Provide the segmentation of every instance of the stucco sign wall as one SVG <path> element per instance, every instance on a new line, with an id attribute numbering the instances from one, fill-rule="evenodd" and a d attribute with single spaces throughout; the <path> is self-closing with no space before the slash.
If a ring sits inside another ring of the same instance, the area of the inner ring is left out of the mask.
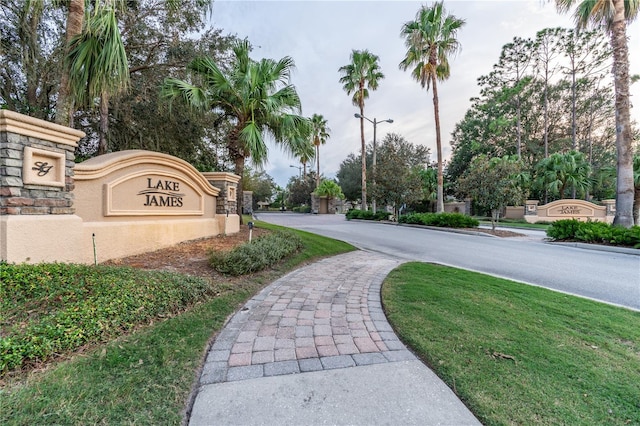
<path id="1" fill-rule="evenodd" d="M 191 182 L 176 173 L 157 171 L 151 169 L 142 172 L 127 176 L 109 183 L 105 185 L 104 211 L 106 216 L 152 215 L 165 216 L 198 215 L 204 214 L 204 196 L 202 191 Z"/>
<path id="2" fill-rule="evenodd" d="M 540 206 L 537 200 L 529 200 L 526 202 L 525 215 L 524 217 L 527 222 L 534 223 L 542 221 L 547 222 L 551 222 L 564 219 L 574 219 L 582 221 L 600 221 L 612 223 L 615 213 L 615 200 L 603 200 L 601 206 L 587 201 L 574 199 L 562 199 Z"/>

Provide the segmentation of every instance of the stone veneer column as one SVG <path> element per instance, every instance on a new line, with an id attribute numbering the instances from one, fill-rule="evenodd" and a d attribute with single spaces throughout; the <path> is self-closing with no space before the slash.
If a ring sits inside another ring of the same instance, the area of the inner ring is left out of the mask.
<path id="1" fill-rule="evenodd" d="M 237 199 L 236 195 L 238 190 L 238 185 L 240 180 L 240 176 L 227 172 L 204 172 L 202 174 L 212 186 L 219 188 L 220 192 L 217 198 L 216 214 L 238 214 L 237 203 Z"/>
<path id="2" fill-rule="evenodd" d="M 242 214 L 253 214 L 253 192 L 251 191 L 243 191 L 243 199 Z"/>
<path id="3" fill-rule="evenodd" d="M 6 110 L 0 110 L 0 259 L 12 262 L 30 261 L 35 262 L 48 260 L 47 252 L 53 251 L 71 240 L 82 229 L 72 230 L 68 228 L 82 223 L 81 219 L 74 215 L 73 203 L 74 175 L 74 153 L 78 140 L 85 136 L 83 132 Z"/>

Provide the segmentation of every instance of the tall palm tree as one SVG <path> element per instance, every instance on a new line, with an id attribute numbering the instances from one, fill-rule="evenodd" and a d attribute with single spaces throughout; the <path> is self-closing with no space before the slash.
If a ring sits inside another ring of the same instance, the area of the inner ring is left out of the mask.
<path id="1" fill-rule="evenodd" d="M 633 171 L 633 140 L 631 130 L 629 92 L 630 88 L 628 47 L 626 33 L 627 23 L 632 21 L 637 16 L 640 5 L 640 0 L 556 0 L 556 6 L 562 12 L 566 12 L 577 5 L 574 14 L 575 20 L 578 27 L 585 27 L 590 23 L 598 26 L 603 24 L 610 34 L 613 53 L 613 65 L 615 96 L 617 164 L 617 184 L 615 224 L 629 228 L 633 225 L 634 186 Z"/>
<path id="2" fill-rule="evenodd" d="M 313 114 L 311 121 L 312 134 L 313 144 L 316 150 L 316 162 L 317 166 L 316 187 L 320 186 L 320 161 L 319 148 L 321 144 L 324 145 L 329 137 L 330 128 L 327 125 L 327 120 L 321 115 L 317 114 Z"/>
<path id="3" fill-rule="evenodd" d="M 640 155 L 635 155 L 633 161 L 634 184 L 635 186 L 635 199 L 634 203 L 633 212 L 634 222 L 636 226 L 640 226 Z"/>
<path id="4" fill-rule="evenodd" d="M 69 81 L 70 73 L 68 61 L 63 61 L 60 85 L 56 106 L 56 123 L 67 126 L 73 126 L 73 102 L 70 93 Z M 66 33 L 65 37 L 66 43 L 65 48 L 66 58 L 71 48 L 71 41 L 76 37 L 81 34 L 83 27 L 85 8 L 85 0 L 70 0 L 69 2 L 66 25 Z"/>
<path id="5" fill-rule="evenodd" d="M 411 74 L 427 91 L 432 87 L 436 132 L 437 166 L 438 171 L 437 182 L 437 212 L 444 212 L 443 175 L 443 165 L 437 81 L 443 81 L 449 78 L 450 70 L 448 56 L 457 52 L 460 48 L 460 43 L 456 38 L 457 32 L 465 23 L 466 21 L 447 14 L 442 1 L 434 3 L 431 7 L 422 6 L 417 13 L 414 21 L 406 22 L 402 27 L 401 34 L 405 39 L 407 50 L 405 57 L 399 65 L 400 69 L 405 70 L 412 68 Z"/>
<path id="6" fill-rule="evenodd" d="M 343 84 L 343 88 L 349 96 L 353 92 L 352 103 L 359 108 L 361 137 L 362 179 L 362 197 L 361 201 L 363 210 L 367 209 L 366 167 L 366 148 L 364 136 L 364 102 L 369 96 L 369 90 L 376 90 L 380 80 L 384 79 L 384 74 L 380 70 L 379 62 L 379 57 L 371 53 L 367 50 L 353 50 L 350 57 L 351 63 L 340 68 L 339 71 L 342 75 L 339 82 Z"/>
<path id="7" fill-rule="evenodd" d="M 93 11 L 87 14 L 83 31 L 72 39 L 68 56 L 69 64 L 69 85 L 74 103 L 94 106 L 94 99 L 99 99 L 99 113 L 100 117 L 98 151 L 98 155 L 107 153 L 108 144 L 107 140 L 109 123 L 108 119 L 109 103 L 110 96 L 118 93 L 128 87 L 129 77 L 129 71 L 127 57 L 118 26 L 115 8 L 104 4 L 96 3 Z"/>
<path id="8" fill-rule="evenodd" d="M 230 66 L 227 71 L 216 64 L 211 58 L 205 57 L 196 58 L 187 66 L 195 78 L 201 78 L 202 86 L 174 78 L 166 78 L 162 90 L 164 96 L 170 99 L 181 97 L 196 110 L 207 111 L 213 110 L 222 113 L 231 119 L 234 126 L 228 136 L 227 147 L 235 163 L 235 174 L 242 177 L 246 158 L 250 158 L 255 165 L 260 166 L 266 164 L 268 151 L 264 136 L 270 135 L 276 143 L 282 144 L 285 149 L 293 153 L 299 152 L 303 143 L 309 144 L 309 120 L 300 115 L 301 103 L 295 87 L 290 84 L 290 75 L 295 63 L 289 56 L 276 61 L 271 59 L 252 60 L 249 56 L 251 45 L 246 39 L 235 43 L 233 47 L 233 55 Z M 242 179 L 237 196 L 238 210 L 242 205 Z"/>

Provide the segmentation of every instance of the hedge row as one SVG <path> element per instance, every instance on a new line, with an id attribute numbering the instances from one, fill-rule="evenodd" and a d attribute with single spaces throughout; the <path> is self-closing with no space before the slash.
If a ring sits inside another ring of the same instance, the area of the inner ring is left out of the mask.
<path id="1" fill-rule="evenodd" d="M 74 350 L 87 343 L 105 341 L 154 318 L 165 317 L 182 311 L 191 304 L 207 296 L 211 290 L 210 285 L 203 279 L 166 272 L 137 270 L 132 268 L 65 264 L 15 265 L 0 262 L 0 375 L 29 363 L 44 361 L 56 354 Z"/>
<path id="2" fill-rule="evenodd" d="M 430 226 L 454 228 L 474 228 L 479 226 L 479 221 L 469 216 L 458 213 L 416 213 L 412 214 L 399 216 L 399 223 L 416 224 Z"/>
<path id="3" fill-rule="evenodd" d="M 230 251 L 224 252 L 211 252 L 209 259 L 211 266 L 217 271 L 224 274 L 237 276 L 248 273 L 256 272 L 277 263 L 281 260 L 295 252 L 303 246 L 302 240 L 296 235 L 290 232 L 278 231 L 273 233 L 259 237 L 251 242 L 244 243 Z"/>
<path id="4" fill-rule="evenodd" d="M 372 211 L 368 210 L 351 209 L 345 215 L 347 220 L 355 219 L 380 221 L 389 219 L 390 213 L 383 211 L 376 212 L 375 215 Z"/>
<path id="5" fill-rule="evenodd" d="M 590 243 L 616 245 L 640 248 L 640 226 L 635 226 L 629 229 L 612 225 L 602 222 L 582 222 L 572 219 L 554 221 L 547 230 L 547 236 L 554 240 L 561 241 L 565 240 L 580 241 Z"/>

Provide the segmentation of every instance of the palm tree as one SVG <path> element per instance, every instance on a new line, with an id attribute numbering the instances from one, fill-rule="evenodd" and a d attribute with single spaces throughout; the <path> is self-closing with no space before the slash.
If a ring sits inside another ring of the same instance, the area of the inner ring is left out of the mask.
<path id="1" fill-rule="evenodd" d="M 636 226 L 640 226 L 640 155 L 635 155 L 633 161 L 634 182 L 635 188 L 635 199 L 634 203 L 633 212 L 634 222 Z"/>
<path id="2" fill-rule="evenodd" d="M 434 3 L 432 7 L 422 6 L 417 13 L 415 21 L 406 22 L 402 27 L 401 34 L 405 39 L 405 44 L 407 48 L 406 56 L 399 65 L 400 69 L 405 70 L 412 68 L 412 77 L 428 90 L 432 87 L 436 132 L 436 140 L 438 173 L 437 180 L 437 212 L 444 212 L 443 175 L 443 165 L 437 84 L 438 80 L 443 81 L 449 78 L 450 70 L 448 56 L 457 52 L 461 46 L 456 37 L 457 32 L 466 22 L 451 15 L 447 15 L 442 1 Z"/>
<path id="3" fill-rule="evenodd" d="M 583 153 L 576 151 L 570 151 L 566 153 L 555 153 L 544 159 L 539 162 L 536 167 L 538 174 L 537 184 L 545 189 L 558 194 L 562 200 L 567 189 L 573 187 L 581 191 L 585 192 L 592 186 L 591 171 L 591 167 Z"/>
<path id="4" fill-rule="evenodd" d="M 633 225 L 634 186 L 633 171 L 633 140 L 631 130 L 629 92 L 630 88 L 628 47 L 626 35 L 626 25 L 637 16 L 640 5 L 640 0 L 556 0 L 556 6 L 562 12 L 567 12 L 575 5 L 577 5 L 574 15 L 577 27 L 585 27 L 590 23 L 597 25 L 604 25 L 610 34 L 613 53 L 613 65 L 615 96 L 616 126 L 617 170 L 616 214 L 614 220 L 614 224 L 629 228 Z"/>
<path id="5" fill-rule="evenodd" d="M 299 115 L 301 103 L 294 86 L 289 82 L 294 63 L 290 57 L 285 57 L 277 61 L 270 59 L 253 60 L 248 56 L 252 46 L 246 39 L 233 44 L 233 56 L 227 72 L 208 57 L 195 58 L 188 66 L 194 77 L 201 77 L 202 86 L 198 86 L 189 82 L 173 78 L 166 78 L 162 90 L 163 95 L 170 99 L 181 97 L 196 110 L 205 111 L 217 111 L 231 118 L 233 127 L 227 138 L 227 147 L 235 165 L 235 173 L 242 178 L 246 158 L 250 158 L 255 165 L 260 166 L 266 164 L 268 151 L 264 136 L 269 135 L 291 153 L 300 152 L 302 144 L 309 144 L 309 120 Z M 243 183 L 241 178 L 237 196 L 238 210 L 242 205 L 242 193 Z"/>
<path id="6" fill-rule="evenodd" d="M 69 93 L 70 89 L 69 84 L 69 80 L 70 74 L 68 62 L 64 60 L 62 75 L 61 73 L 60 87 L 56 104 L 56 123 L 67 126 L 73 126 L 73 102 Z M 81 34 L 83 28 L 85 0 L 70 0 L 69 2 L 66 25 L 66 41 L 65 52 L 67 57 L 70 50 L 71 42 L 75 37 Z"/>
<path id="7" fill-rule="evenodd" d="M 350 57 L 352 63 L 339 68 L 339 72 L 343 74 L 339 81 L 349 96 L 353 92 L 352 103 L 359 108 L 361 138 L 362 178 L 362 209 L 367 210 L 366 168 L 366 148 L 364 136 L 364 102 L 369 96 L 369 90 L 376 90 L 380 80 L 384 78 L 383 74 L 378 63 L 379 57 L 366 50 L 361 51 L 357 50 L 353 50 Z"/>
<path id="8" fill-rule="evenodd" d="M 108 119 L 109 103 L 110 96 L 118 93 L 128 87 L 129 75 L 127 57 L 120 33 L 114 8 L 97 3 L 93 12 L 87 15 L 85 21 L 85 27 L 82 32 L 71 40 L 70 49 L 68 56 L 69 64 L 69 85 L 74 103 L 94 106 L 94 99 L 99 99 L 100 124 L 99 129 L 98 155 L 106 153 L 108 148 L 107 139 L 109 123 Z"/>
<path id="9" fill-rule="evenodd" d="M 313 114 L 311 121 L 312 134 L 313 144 L 316 150 L 316 162 L 317 166 L 316 187 L 320 186 L 320 163 L 319 148 L 321 144 L 324 145 L 329 137 L 330 128 L 327 125 L 327 120 L 321 115 L 317 114 Z"/>

